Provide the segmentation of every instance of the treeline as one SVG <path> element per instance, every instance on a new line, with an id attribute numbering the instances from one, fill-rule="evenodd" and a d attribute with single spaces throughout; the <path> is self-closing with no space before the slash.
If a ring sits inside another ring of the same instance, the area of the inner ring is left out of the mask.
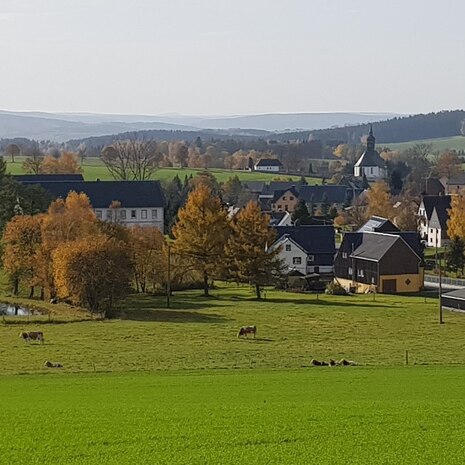
<path id="1" fill-rule="evenodd" d="M 263 215 L 258 204 L 252 201 L 237 215 L 231 219 L 218 196 L 206 184 L 199 184 L 189 195 L 185 206 L 178 211 L 178 219 L 173 228 L 173 241 L 167 242 L 158 228 L 148 227 L 126 228 L 116 222 L 102 222 L 97 219 L 86 194 L 71 192 L 65 200 L 59 198 L 53 202 L 46 213 L 34 215 L 16 215 L 7 224 L 2 237 L 3 265 L 16 296 L 22 288 L 28 288 L 31 299 L 40 288 L 40 298 L 62 301 L 86 308 L 93 312 L 103 312 L 113 307 L 115 301 L 134 291 L 145 292 L 161 289 L 169 291 L 175 287 L 198 285 L 207 297 L 213 279 L 219 278 L 254 284 L 257 298 L 261 298 L 261 287 L 275 282 L 281 277 L 282 265 L 278 257 L 279 250 L 268 249 L 274 243 L 274 233 L 269 227 L 269 217 Z"/>

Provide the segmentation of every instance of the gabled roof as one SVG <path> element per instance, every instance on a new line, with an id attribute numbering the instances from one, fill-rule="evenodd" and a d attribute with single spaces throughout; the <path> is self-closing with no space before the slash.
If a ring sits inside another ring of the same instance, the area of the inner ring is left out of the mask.
<path id="1" fill-rule="evenodd" d="M 428 227 L 431 228 L 445 230 L 447 229 L 447 223 L 449 216 L 446 206 L 435 206 L 429 222 Z"/>
<path id="2" fill-rule="evenodd" d="M 261 193 L 263 190 L 266 183 L 261 181 L 246 181 L 242 183 L 243 187 L 253 193 Z"/>
<path id="3" fill-rule="evenodd" d="M 376 150 L 369 150 L 367 149 L 360 157 L 356 163 L 355 162 L 355 167 L 373 167 L 386 168 L 386 164 L 379 154 Z"/>
<path id="4" fill-rule="evenodd" d="M 447 184 L 450 185 L 465 185 L 465 173 L 463 172 L 462 172 L 453 177 L 448 180 Z"/>
<path id="5" fill-rule="evenodd" d="M 286 211 L 281 211 L 283 212 L 272 212 L 269 214 L 270 218 L 270 224 L 273 226 L 278 226 L 290 216 L 290 213 Z"/>
<path id="6" fill-rule="evenodd" d="M 276 244 L 285 238 L 289 238 L 301 247 L 305 251 L 310 254 L 335 254 L 335 237 L 334 228 L 331 226 L 280 226 L 274 227 L 277 235 Z"/>
<path id="7" fill-rule="evenodd" d="M 30 185 L 37 184 L 41 186 L 54 197 L 59 198 L 65 198 L 72 191 L 85 193 L 89 198 L 93 208 L 108 208 L 113 201 L 119 201 L 122 208 L 151 208 L 164 207 L 165 203 L 164 196 L 159 181 L 115 181 L 51 182 L 30 182 L 24 183 Z"/>
<path id="8" fill-rule="evenodd" d="M 288 192 L 292 194 L 293 196 L 297 198 L 299 197 L 299 193 L 296 189 L 295 187 L 291 187 L 291 188 L 283 190 L 278 190 L 274 191 L 273 198 L 273 202 L 275 202 L 281 198 L 282 196 Z"/>
<path id="9" fill-rule="evenodd" d="M 327 202 L 331 204 L 342 204 L 348 201 L 351 201 L 354 193 L 356 197 L 363 191 L 360 189 L 354 189 L 339 185 L 320 185 L 310 186 L 306 185 L 299 188 L 300 198 L 307 202 L 321 203 L 326 195 Z"/>
<path id="10" fill-rule="evenodd" d="M 281 162 L 277 159 L 263 158 L 258 161 L 255 166 L 257 167 L 270 166 L 274 166 L 281 167 L 283 166 Z"/>
<path id="11" fill-rule="evenodd" d="M 422 203 L 424 207 L 426 216 L 429 221 L 435 207 L 439 207 L 447 209 L 450 208 L 451 196 L 447 195 L 445 196 L 439 195 L 441 196 L 422 196 Z"/>
<path id="12" fill-rule="evenodd" d="M 399 231 L 399 229 L 388 219 L 381 217 L 376 216 L 372 216 L 357 232 L 388 232 Z"/>
<path id="13" fill-rule="evenodd" d="M 427 178 L 426 181 L 426 189 L 424 195 L 435 195 L 433 196 L 443 195 L 445 192 L 445 187 L 442 183 L 438 178 Z"/>
<path id="14" fill-rule="evenodd" d="M 450 298 L 460 300 L 465 300 L 465 289 L 461 288 L 463 289 L 458 289 L 445 293 L 442 294 L 442 297 Z"/>
<path id="15" fill-rule="evenodd" d="M 75 181 L 84 181 L 83 174 L 27 174 L 25 175 L 14 175 L 13 178 L 17 181 L 22 183 L 25 182 L 52 182 Z"/>

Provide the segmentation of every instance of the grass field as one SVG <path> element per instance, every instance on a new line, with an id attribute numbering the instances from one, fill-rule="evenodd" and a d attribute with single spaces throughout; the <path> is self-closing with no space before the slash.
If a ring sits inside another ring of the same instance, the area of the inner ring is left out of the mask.
<path id="1" fill-rule="evenodd" d="M 446 149 L 465 150 L 465 137 L 461 136 L 455 136 L 457 137 L 442 138 L 423 140 L 412 141 L 403 143 L 379 143 L 378 145 L 381 147 L 388 147 L 392 150 L 398 150 L 402 151 L 416 144 L 423 143 L 432 144 L 432 152 L 440 152 L 446 150 Z"/>
<path id="2" fill-rule="evenodd" d="M 1 353 L 0 372 L 1 423 L 0 464 L 100 465 L 111 464 L 349 464 L 463 464 L 463 435 L 465 375 L 465 315 L 446 312 L 444 325 L 438 325 L 436 298 L 377 295 L 344 297 L 296 294 L 267 290 L 266 300 L 258 303 L 249 287 L 221 284 L 208 299 L 200 297 L 200 291 L 175 292 L 172 308 L 167 310 L 163 297 L 135 295 L 128 298 L 108 321 L 73 321 L 70 311 L 50 324 L 46 317 L 6 317 L 0 328 Z M 310 359 L 344 358 L 359 362 L 355 367 L 310 367 Z M 25 343 L 17 336 L 21 330 L 43 330 L 47 343 Z M 237 339 L 237 329 L 244 324 L 257 324 L 257 339 Z M 63 369 L 46 369 L 43 365 L 46 359 L 63 363 Z M 405 366 L 405 350 L 409 350 L 409 366 Z"/>
<path id="3" fill-rule="evenodd" d="M 290 178 L 297 180 L 301 178 L 297 176 L 289 176 L 285 174 L 252 172 L 244 171 L 234 171 L 223 169 L 209 169 L 208 172 L 214 175 L 219 182 L 225 182 L 231 177 L 237 175 L 241 181 L 262 181 L 271 182 L 275 177 Z M 97 179 L 104 180 L 111 180 L 113 179 L 108 170 L 99 159 L 92 159 L 90 158 L 85 160 L 82 166 L 84 178 L 89 181 L 93 181 Z M 161 168 L 155 172 L 153 178 L 162 181 L 169 181 L 177 175 L 183 180 L 185 176 L 195 175 L 206 170 L 201 169 L 183 168 Z M 23 159 L 19 156 L 14 163 L 7 160 L 7 171 L 15 175 L 23 174 L 22 165 Z M 307 183 L 312 185 L 321 183 L 321 178 L 307 177 Z"/>
<path id="4" fill-rule="evenodd" d="M 5 465 L 40 464 L 66 465 L 197 464 L 389 464 L 395 465 L 444 464 L 463 464 L 463 437 L 465 368 L 424 367 L 371 369 L 353 367 L 339 368 L 322 367 L 296 371 L 242 371 L 221 373 L 92 375 L 5 377 L 0 382 L 2 438 L 0 442 L 0 462 Z"/>

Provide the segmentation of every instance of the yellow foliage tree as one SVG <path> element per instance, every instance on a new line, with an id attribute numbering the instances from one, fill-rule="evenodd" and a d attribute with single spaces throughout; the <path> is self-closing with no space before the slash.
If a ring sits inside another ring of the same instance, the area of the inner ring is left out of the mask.
<path id="1" fill-rule="evenodd" d="M 185 206 L 177 212 L 179 220 L 174 226 L 172 231 L 175 239 L 173 246 L 173 251 L 178 254 L 195 269 L 201 272 L 203 277 L 204 291 L 205 296 L 209 296 L 209 278 L 219 269 L 219 265 L 224 256 L 224 249 L 228 236 L 229 231 L 226 212 L 223 208 L 219 197 L 213 195 L 212 191 L 205 184 L 199 184 L 197 188 L 191 192 Z"/>
<path id="2" fill-rule="evenodd" d="M 146 227 L 136 226 L 130 229 L 130 240 L 133 263 L 134 263 L 134 275 L 137 289 L 145 293 L 149 283 L 155 284 L 157 274 L 163 272 L 164 258 L 163 252 L 164 238 L 159 229 L 155 227 Z"/>
<path id="3" fill-rule="evenodd" d="M 366 210 L 367 217 L 375 216 L 379 216 L 387 218 L 393 218 L 393 200 L 389 190 L 389 186 L 383 181 L 378 181 L 372 184 L 367 194 L 367 212 Z"/>
<path id="4" fill-rule="evenodd" d="M 451 239 L 465 239 L 465 190 L 461 189 L 458 193 L 451 196 L 451 208 L 448 210 L 449 214 L 449 219 L 447 223 L 448 227 L 448 234 Z"/>
<path id="5" fill-rule="evenodd" d="M 447 150 L 441 154 L 434 169 L 434 173 L 439 177 L 445 177 L 450 178 L 462 172 L 462 162 L 460 158 L 455 150 Z"/>
<path id="6" fill-rule="evenodd" d="M 13 294 L 18 295 L 20 280 L 24 280 L 30 288 L 29 298 L 32 298 L 34 294 L 34 280 L 37 261 L 37 252 L 41 243 L 41 224 L 42 216 L 39 215 L 35 216 L 16 216 L 7 224 L 3 236 L 3 266 L 10 279 L 13 284 Z"/>
<path id="7" fill-rule="evenodd" d="M 83 239 L 62 243 L 53 253 L 53 260 L 54 280 L 56 284 L 57 296 L 70 301 L 74 304 L 88 308 L 92 313 L 101 311 L 111 306 L 115 300 L 124 296 L 129 292 L 132 273 L 132 263 L 126 243 L 100 235 L 96 235 L 91 240 Z"/>
<path id="8" fill-rule="evenodd" d="M 43 160 L 40 167 L 40 174 L 76 174 L 81 172 L 77 155 L 71 152 L 63 152 L 60 157 L 56 158 L 51 155 L 47 155 Z"/>
<path id="9" fill-rule="evenodd" d="M 249 283 L 255 286 L 256 295 L 257 299 L 261 299 L 261 287 L 274 281 L 281 276 L 282 264 L 279 258 L 279 248 L 274 249 L 270 248 L 275 241 L 275 233 L 269 226 L 270 219 L 268 215 L 263 215 L 258 202 L 250 201 L 235 217 L 231 223 L 231 234 L 226 245 L 227 268 L 232 277 L 241 282 Z"/>

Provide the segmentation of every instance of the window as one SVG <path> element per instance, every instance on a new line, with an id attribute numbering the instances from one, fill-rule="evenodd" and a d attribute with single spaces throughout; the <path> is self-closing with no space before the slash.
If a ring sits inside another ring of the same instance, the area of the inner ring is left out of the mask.
<path id="1" fill-rule="evenodd" d="M 316 266 L 314 268 L 314 273 L 319 273 L 319 268 L 320 267 Z"/>
<path id="2" fill-rule="evenodd" d="M 342 254 L 342 258 L 347 259 L 348 257 L 348 256 L 347 252 L 343 252 Z"/>
<path id="3" fill-rule="evenodd" d="M 286 197 L 284 195 L 282 198 L 283 201 L 286 201 Z"/>
<path id="4" fill-rule="evenodd" d="M 123 208 L 120 212 L 120 216 L 122 220 L 126 220 L 126 210 L 124 209 Z"/>
<path id="5" fill-rule="evenodd" d="M 314 257 L 315 259 L 314 255 L 308 255 L 307 260 L 309 262 L 314 262 Z"/>
<path id="6" fill-rule="evenodd" d="M 294 200 L 294 198 L 295 197 L 291 196 L 289 198 L 290 201 Z"/>
<path id="7" fill-rule="evenodd" d="M 299 265 L 303 262 L 302 261 L 301 257 L 293 257 L 293 264 L 295 265 Z"/>
<path id="8" fill-rule="evenodd" d="M 285 211 L 288 211 L 288 205 L 285 205 Z"/>
<path id="9" fill-rule="evenodd" d="M 102 210 L 96 210 L 96 215 L 98 219 L 102 219 Z"/>
<path id="10" fill-rule="evenodd" d="M 290 250 L 291 252 L 291 244 L 286 244 L 285 249 L 285 251 L 289 252 Z"/>
<path id="11" fill-rule="evenodd" d="M 112 219 L 112 210 L 106 210 L 106 218 L 108 219 Z"/>
<path id="12" fill-rule="evenodd" d="M 352 267 L 349 267 L 348 269 L 348 273 L 351 277 L 353 275 L 353 271 Z"/>
<path id="13" fill-rule="evenodd" d="M 135 210 L 131 210 L 131 219 L 136 219 L 137 217 L 137 211 Z"/>
<path id="14" fill-rule="evenodd" d="M 282 209 L 282 205 L 280 204 L 277 205 L 278 210 L 281 210 Z"/>
<path id="15" fill-rule="evenodd" d="M 153 209 L 152 212 L 152 219 L 157 219 L 158 217 L 158 211 L 155 209 Z"/>
<path id="16" fill-rule="evenodd" d="M 365 276 L 364 271 L 363 269 L 358 269 L 357 272 L 357 276 L 359 277 L 363 277 Z"/>
<path id="17" fill-rule="evenodd" d="M 147 209 L 146 211 L 145 209 L 141 211 L 141 218 L 143 219 L 147 219 Z"/>

